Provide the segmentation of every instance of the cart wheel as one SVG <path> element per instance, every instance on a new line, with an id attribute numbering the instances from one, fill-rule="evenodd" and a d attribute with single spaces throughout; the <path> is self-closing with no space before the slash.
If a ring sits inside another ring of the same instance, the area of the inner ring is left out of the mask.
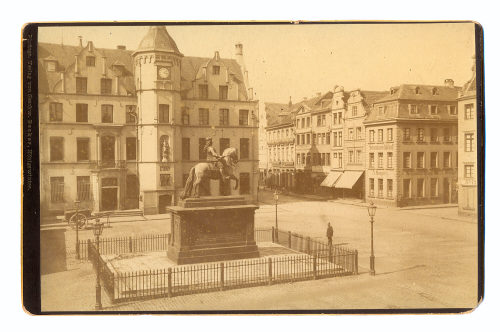
<path id="1" fill-rule="evenodd" d="M 78 225 L 78 228 L 81 229 L 86 225 L 87 221 L 86 215 L 79 213 L 74 215 L 70 218 L 70 224 L 73 229 Z"/>

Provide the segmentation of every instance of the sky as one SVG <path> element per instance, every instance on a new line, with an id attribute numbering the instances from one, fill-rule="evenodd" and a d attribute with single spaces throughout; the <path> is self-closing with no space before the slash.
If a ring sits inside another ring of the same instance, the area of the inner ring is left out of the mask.
<path id="1" fill-rule="evenodd" d="M 250 82 L 256 94 L 256 98 L 262 101 L 287 103 L 290 97 L 294 103 L 308 97 L 331 90 L 337 85 L 349 90 L 360 88 L 366 90 L 387 91 L 390 87 L 405 83 L 442 85 L 445 79 L 452 78 L 457 86 L 462 86 L 471 76 L 472 57 L 474 53 L 474 27 L 472 23 L 433 23 L 429 24 L 367 24 L 261 25 L 167 26 L 167 30 L 185 56 L 213 57 L 215 51 L 219 51 L 222 58 L 234 58 L 234 45 L 238 42 L 243 43 L 243 51 Z M 118 45 L 126 45 L 127 49 L 135 50 L 148 30 L 148 26 L 101 26 L 97 27 L 82 26 L 78 27 L 42 27 L 39 32 L 39 41 L 72 45 L 78 45 L 78 36 L 83 36 L 84 44 L 91 39 L 97 48 L 114 48 Z"/>

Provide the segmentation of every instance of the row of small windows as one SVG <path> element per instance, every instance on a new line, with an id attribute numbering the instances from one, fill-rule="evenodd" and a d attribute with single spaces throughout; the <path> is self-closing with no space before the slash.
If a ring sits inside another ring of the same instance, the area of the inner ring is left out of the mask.
<path id="1" fill-rule="evenodd" d="M 369 197 L 388 198 L 393 198 L 393 179 L 388 179 L 385 181 L 386 187 L 386 192 L 384 192 L 384 179 L 379 179 L 369 178 L 369 191 L 368 193 Z M 416 181 L 416 198 L 422 198 L 426 196 L 426 180 L 422 178 L 418 178 Z M 430 178 L 430 189 L 429 193 L 431 198 L 435 198 L 439 197 L 439 178 Z M 403 189 L 402 198 L 412 198 L 412 179 L 403 179 Z M 375 183 L 377 183 L 377 195 L 375 195 Z M 446 177 L 443 181 L 447 181 Z"/>
<path id="2" fill-rule="evenodd" d="M 87 91 L 88 81 L 87 77 L 76 77 L 76 93 L 83 94 L 87 94 Z M 108 78 L 101 78 L 100 81 L 100 93 L 108 95 L 108 94 L 112 94 L 112 79 Z"/>
<path id="3" fill-rule="evenodd" d="M 386 182 L 386 198 L 392 198 L 393 196 L 393 179 L 387 179 Z M 377 197 L 382 198 L 384 198 L 384 180 L 382 179 L 378 179 L 377 182 Z M 375 179 L 370 177 L 369 182 L 369 194 L 368 192 L 369 197 L 375 197 Z"/>
<path id="4" fill-rule="evenodd" d="M 413 156 L 416 156 L 416 167 L 421 169 L 430 167 L 429 168 L 433 169 L 435 168 L 439 168 L 439 161 L 440 161 L 438 152 L 430 152 L 429 157 L 430 155 L 430 161 L 428 167 L 426 165 L 426 152 L 417 152 L 412 154 L 412 152 L 403 152 L 403 168 L 407 169 L 412 168 L 413 163 L 412 160 Z M 451 168 L 452 166 L 451 152 L 442 152 L 442 168 Z M 458 167 L 458 153 L 456 153 L 455 166 Z"/>
<path id="5" fill-rule="evenodd" d="M 303 165 L 310 166 L 308 165 L 317 166 L 330 166 L 331 162 L 330 158 L 331 154 L 329 153 L 297 153 L 297 165 Z"/>
<path id="6" fill-rule="evenodd" d="M 311 119 L 315 117 L 304 117 L 296 119 L 296 127 L 299 128 L 307 128 L 311 127 Z M 315 116 L 316 120 L 316 126 L 319 127 L 323 127 L 327 125 L 326 120 L 326 114 L 321 114 L 323 115 L 319 115 Z"/>
<path id="7" fill-rule="evenodd" d="M 419 105 L 411 104 L 413 105 L 409 105 L 409 108 L 410 114 L 419 114 L 425 109 L 425 105 Z M 438 115 L 440 108 L 436 105 L 427 105 L 427 109 L 430 114 L 433 115 Z M 454 105 L 447 105 L 446 109 L 449 115 L 457 115 L 457 107 Z M 380 115 L 385 114 L 387 109 L 387 106 L 380 106 L 378 107 L 379 113 Z"/>
<path id="8" fill-rule="evenodd" d="M 199 84 L 198 87 L 198 97 L 201 99 L 208 99 L 209 97 L 208 88 L 208 84 Z M 228 100 L 228 86 L 226 85 L 219 85 L 219 90 L 218 88 L 219 94 L 219 100 Z"/>
<path id="9" fill-rule="evenodd" d="M 324 133 L 312 134 L 312 136 L 311 135 L 310 133 L 304 134 L 297 134 L 296 140 L 296 144 L 299 145 L 311 144 L 324 145 L 330 145 L 331 143 L 331 136 L 329 132 L 328 133 Z M 311 137 L 312 137 L 312 141 L 311 142 Z"/>
<path id="10" fill-rule="evenodd" d="M 440 141 L 438 137 L 442 137 L 442 141 L 446 143 L 447 142 L 451 142 L 451 129 L 446 127 L 441 129 L 441 136 L 439 136 L 439 128 L 430 128 L 429 133 L 429 141 L 432 143 L 436 143 Z M 416 128 L 416 142 L 425 142 L 426 132 L 426 128 Z M 403 128 L 403 141 L 408 141 L 406 142 L 412 141 L 412 128 Z"/>
<path id="11" fill-rule="evenodd" d="M 249 159 L 250 153 L 250 138 L 240 138 L 239 159 L 246 160 L 244 159 Z M 191 139 L 187 137 L 182 137 L 182 160 L 186 161 L 191 160 Z M 198 142 L 199 160 L 203 160 L 207 158 L 206 150 L 204 149 L 206 142 L 206 138 L 199 138 Z M 217 151 L 221 156 L 225 149 L 230 147 L 230 138 L 219 138 L 219 150 Z"/>
<path id="12" fill-rule="evenodd" d="M 49 120 L 52 122 L 63 122 L 63 103 L 50 103 L 49 108 Z M 82 104 L 78 103 L 75 107 L 76 117 L 76 122 L 88 122 L 88 104 Z M 101 123 L 113 123 L 113 105 L 102 104 L 101 107 Z M 158 110 L 158 123 L 170 123 L 170 105 L 166 104 L 160 104 Z M 199 125 L 209 125 L 209 109 L 205 108 L 201 108 L 198 110 L 199 114 Z M 229 109 L 219 109 L 219 124 L 222 126 L 229 126 Z M 136 105 L 127 105 L 125 109 L 126 113 L 126 123 L 135 123 L 135 118 L 134 114 L 136 109 Z M 245 126 L 249 125 L 249 110 L 241 109 L 239 112 L 239 126 Z M 182 124 L 189 125 L 190 123 L 189 111 L 185 108 L 182 112 Z"/>

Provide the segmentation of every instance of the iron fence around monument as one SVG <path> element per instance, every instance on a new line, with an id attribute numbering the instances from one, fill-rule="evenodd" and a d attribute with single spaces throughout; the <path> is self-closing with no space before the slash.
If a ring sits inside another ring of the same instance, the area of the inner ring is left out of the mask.
<path id="1" fill-rule="evenodd" d="M 269 285 L 281 283 L 357 274 L 358 270 L 358 252 L 341 246 L 329 246 L 322 242 L 295 233 L 271 229 L 255 229 L 255 239 L 260 242 L 274 241 L 297 252 L 288 254 L 271 256 L 260 258 L 178 266 L 165 269 L 124 272 L 118 272 L 109 266 L 102 256 L 98 255 L 94 241 L 86 241 L 87 257 L 95 267 L 99 266 L 102 284 L 112 303 L 116 303 L 136 300 L 183 295 L 262 285 Z M 102 255 L 125 253 L 131 252 L 130 248 L 139 252 L 161 250 L 166 250 L 168 242 L 168 234 L 153 236 L 149 235 L 135 238 L 126 238 L 104 239 L 99 242 L 108 244 L 100 247 Z M 132 242 L 132 247 L 126 246 Z"/>

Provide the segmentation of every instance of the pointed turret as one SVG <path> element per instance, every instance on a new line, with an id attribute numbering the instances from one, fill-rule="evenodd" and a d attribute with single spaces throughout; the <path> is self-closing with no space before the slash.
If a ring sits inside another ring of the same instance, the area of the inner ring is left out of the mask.
<path id="1" fill-rule="evenodd" d="M 155 51 L 159 51 L 178 54 L 178 55 L 182 55 L 179 50 L 173 38 L 169 35 L 165 26 L 151 26 L 147 33 L 141 41 L 139 45 L 134 54 L 141 52 Z"/>

